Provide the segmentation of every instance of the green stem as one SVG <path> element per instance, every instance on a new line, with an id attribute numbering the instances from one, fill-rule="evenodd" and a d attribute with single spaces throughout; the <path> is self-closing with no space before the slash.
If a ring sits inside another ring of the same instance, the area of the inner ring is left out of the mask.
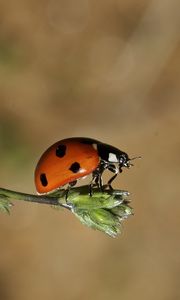
<path id="1" fill-rule="evenodd" d="M 66 208 L 68 208 L 65 204 L 59 203 L 59 197 L 45 196 L 34 195 L 25 193 L 18 192 L 2 188 L 0 188 L 0 198 L 10 200 L 21 200 L 29 202 L 39 203 L 43 204 L 54 205 L 62 206 Z"/>

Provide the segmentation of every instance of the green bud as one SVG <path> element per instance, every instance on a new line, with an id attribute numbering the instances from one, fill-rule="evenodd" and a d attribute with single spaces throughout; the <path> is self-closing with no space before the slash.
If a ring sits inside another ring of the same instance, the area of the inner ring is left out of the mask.
<path id="1" fill-rule="evenodd" d="M 118 218 L 108 211 L 104 209 L 95 209 L 97 210 L 84 211 L 86 210 L 80 211 L 82 210 L 74 211 L 74 213 L 76 216 L 83 224 L 96 230 L 99 230 L 107 234 L 112 237 L 116 237 L 116 236 L 120 231 L 119 226 L 120 224 Z"/>
<path id="2" fill-rule="evenodd" d="M 121 222 L 130 215 L 132 214 L 132 208 L 128 206 L 129 201 L 128 200 L 129 193 L 127 191 L 117 190 L 109 190 L 101 191 L 98 189 L 93 189 L 92 197 L 89 194 L 89 186 L 82 186 L 77 188 L 73 188 L 69 191 L 68 196 L 64 204 L 69 206 L 69 208 L 83 224 L 91 228 L 102 231 L 112 237 L 116 237 L 116 235 L 120 232 L 121 226 Z M 62 197 L 60 200 L 62 205 Z"/>
<path id="3" fill-rule="evenodd" d="M 111 208 L 111 212 L 118 216 L 120 219 L 121 220 L 128 218 L 128 216 L 132 215 L 133 213 L 133 209 L 127 204 L 121 204 L 121 205 L 116 207 L 112 209 Z"/>
<path id="4" fill-rule="evenodd" d="M 93 189 L 92 197 L 91 195 L 90 197 L 89 190 L 89 186 L 83 186 L 79 187 L 73 188 L 68 192 L 67 200 L 65 194 L 63 195 L 61 190 L 55 194 L 52 195 L 54 196 L 59 197 L 59 203 L 63 204 L 67 204 L 67 203 L 74 208 L 83 209 L 109 208 L 107 209 L 109 209 L 117 206 L 121 204 L 127 197 L 129 193 L 127 191 L 113 190 L 109 190 L 101 191 L 98 189 Z"/>

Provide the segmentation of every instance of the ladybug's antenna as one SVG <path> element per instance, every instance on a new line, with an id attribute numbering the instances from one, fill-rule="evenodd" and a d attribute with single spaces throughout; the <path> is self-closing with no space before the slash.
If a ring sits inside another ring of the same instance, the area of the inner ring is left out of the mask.
<path id="1" fill-rule="evenodd" d="M 141 159 L 143 157 L 139 156 L 138 157 L 134 157 L 128 160 L 130 160 L 131 161 L 137 159 Z"/>
<path id="2" fill-rule="evenodd" d="M 137 157 L 130 158 L 129 161 L 131 161 L 137 159 L 141 159 L 142 157 L 141 156 L 137 156 Z M 130 168 L 130 166 L 135 166 L 131 163 L 128 164 Z"/>

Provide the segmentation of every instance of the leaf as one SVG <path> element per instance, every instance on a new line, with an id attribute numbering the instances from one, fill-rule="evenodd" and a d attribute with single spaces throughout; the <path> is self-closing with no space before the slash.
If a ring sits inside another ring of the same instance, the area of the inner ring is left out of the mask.
<path id="1" fill-rule="evenodd" d="M 0 195 L 0 199 L 1 197 L 0 202 L 0 211 L 6 213 L 10 214 L 10 208 L 12 207 L 12 203 L 4 197 L 4 200 L 1 196 L 3 195 Z"/>

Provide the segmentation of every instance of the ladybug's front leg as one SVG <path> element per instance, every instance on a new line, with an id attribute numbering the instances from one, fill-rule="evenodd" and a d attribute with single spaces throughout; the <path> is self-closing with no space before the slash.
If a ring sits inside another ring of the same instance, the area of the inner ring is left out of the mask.
<path id="1" fill-rule="evenodd" d="M 111 185 L 114 180 L 117 176 L 119 172 L 119 170 L 116 165 L 110 164 L 109 163 L 108 170 L 110 171 L 114 173 L 115 173 L 109 180 L 107 183 L 107 185 L 109 188 L 109 189 L 113 190 L 113 189 L 112 185 Z"/>

